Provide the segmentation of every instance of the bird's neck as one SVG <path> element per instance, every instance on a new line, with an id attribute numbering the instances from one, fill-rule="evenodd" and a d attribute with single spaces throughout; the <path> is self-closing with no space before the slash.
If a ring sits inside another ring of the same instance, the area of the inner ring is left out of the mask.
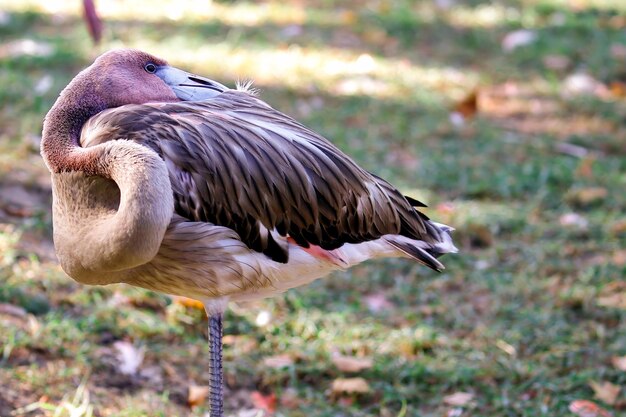
<path id="1" fill-rule="evenodd" d="M 80 133 L 83 126 L 89 118 L 106 109 L 106 104 L 94 94 L 88 83 L 75 85 L 71 83 L 62 93 L 46 116 L 44 121 L 41 145 L 41 153 L 51 172 L 57 173 L 61 172 L 82 171 L 91 175 L 98 173 L 92 172 L 94 168 L 82 158 L 80 152 L 74 152 L 80 149 Z"/>

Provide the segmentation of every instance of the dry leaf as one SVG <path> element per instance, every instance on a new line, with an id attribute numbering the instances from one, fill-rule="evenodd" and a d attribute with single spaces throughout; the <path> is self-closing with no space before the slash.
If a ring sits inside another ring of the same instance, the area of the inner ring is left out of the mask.
<path id="1" fill-rule="evenodd" d="M 37 318 L 34 315 L 30 314 L 27 316 L 28 324 L 28 330 L 30 335 L 34 337 L 35 336 L 40 332 L 41 328 L 41 324 Z"/>
<path id="2" fill-rule="evenodd" d="M 443 402 L 448 405 L 458 407 L 462 407 L 468 405 L 474 399 L 474 394 L 469 393 L 465 392 L 457 392 L 453 394 L 448 395 L 443 398 Z"/>
<path id="3" fill-rule="evenodd" d="M 455 104 L 454 109 L 455 112 L 460 114 L 464 119 L 468 119 L 474 116 L 478 111 L 478 91 L 479 90 L 475 89 L 467 95 L 464 99 L 459 102 Z"/>
<path id="4" fill-rule="evenodd" d="M 575 204 L 581 206 L 586 206 L 600 202 L 604 200 L 609 194 L 607 189 L 603 187 L 588 187 L 575 190 L 567 193 L 566 198 L 570 203 Z"/>
<path id="5" fill-rule="evenodd" d="M 607 411 L 591 401 L 585 400 L 576 400 L 571 402 L 569 406 L 569 410 L 580 417 L 612 417 L 612 414 Z"/>
<path id="6" fill-rule="evenodd" d="M 510 52 L 520 47 L 525 46 L 531 44 L 536 41 L 537 35 L 534 31 L 522 29 L 507 33 L 503 39 L 501 43 L 502 49 L 506 52 Z"/>
<path id="7" fill-rule="evenodd" d="M 293 358 L 286 354 L 281 354 L 273 356 L 264 358 L 263 363 L 266 367 L 277 369 L 288 367 L 294 364 Z"/>
<path id="8" fill-rule="evenodd" d="M 515 347 L 508 343 L 503 340 L 500 339 L 496 341 L 496 347 L 497 347 L 506 353 L 511 356 L 515 356 L 517 353 L 517 351 Z"/>
<path id="9" fill-rule="evenodd" d="M 617 266 L 622 266 L 626 265 L 626 250 L 616 250 L 618 251 L 614 252 L 611 259 L 613 264 Z"/>
<path id="10" fill-rule="evenodd" d="M 340 394 L 344 393 L 351 394 L 353 393 L 360 394 L 370 393 L 370 387 L 366 380 L 362 378 L 359 377 L 355 378 L 339 378 L 334 380 L 332 384 L 331 390 L 333 394 Z"/>
<path id="11" fill-rule="evenodd" d="M 198 309 L 204 311 L 204 304 L 201 302 L 197 300 L 185 297 L 179 296 L 173 296 L 173 299 L 175 303 L 185 306 L 185 307 Z"/>
<path id="12" fill-rule="evenodd" d="M 367 307 L 369 311 L 373 313 L 377 313 L 382 311 L 389 310 L 395 307 L 393 303 L 388 300 L 385 294 L 381 293 L 375 293 L 364 296 L 363 300 L 364 300 Z"/>
<path id="13" fill-rule="evenodd" d="M 616 385 L 609 382 L 601 382 L 591 381 L 589 384 L 592 389 L 593 389 L 595 397 L 600 400 L 609 405 L 615 404 L 617 398 L 622 387 Z"/>
<path id="14" fill-rule="evenodd" d="M 590 154 L 590 150 L 582 146 L 576 145 L 570 143 L 564 142 L 558 142 L 554 147 L 556 151 L 564 154 L 578 158 L 585 158 Z"/>
<path id="15" fill-rule="evenodd" d="M 606 86 L 590 75 L 585 73 L 580 72 L 571 74 L 563 81 L 563 86 L 562 91 L 566 96 L 579 95 L 601 95 L 606 92 Z"/>
<path id="16" fill-rule="evenodd" d="M 560 225 L 566 227 L 574 227 L 583 230 L 587 229 L 589 224 L 588 220 L 584 217 L 576 213 L 567 213 L 560 216 L 559 221 Z"/>
<path id="17" fill-rule="evenodd" d="M 272 414 L 275 412 L 277 403 L 276 394 L 272 393 L 265 395 L 257 391 L 251 393 L 251 398 L 255 408 L 266 411 L 267 413 Z"/>
<path id="18" fill-rule="evenodd" d="M 118 371 L 123 374 L 128 375 L 135 375 L 144 358 L 145 349 L 143 346 L 138 349 L 130 343 L 125 341 L 116 341 L 113 346 L 117 351 L 117 358 L 119 362 Z"/>
<path id="19" fill-rule="evenodd" d="M 602 290 L 599 295 L 597 299 L 597 304 L 601 306 L 615 308 L 626 309 L 626 282 L 619 281 L 615 281 L 606 285 Z"/>
<path id="20" fill-rule="evenodd" d="M 203 404 L 211 389 L 207 386 L 200 386 L 192 385 L 189 386 L 187 402 L 190 407 L 197 406 Z"/>
<path id="21" fill-rule="evenodd" d="M 597 298 L 597 303 L 599 306 L 606 307 L 622 309 L 626 309 L 626 293 L 611 294 L 613 295 L 602 296 Z"/>
<path id="22" fill-rule="evenodd" d="M 615 97 L 621 98 L 626 97 L 626 83 L 619 81 L 612 81 L 608 86 L 610 94 L 614 96 Z"/>
<path id="23" fill-rule="evenodd" d="M 26 317 L 27 313 L 25 309 L 19 306 L 7 303 L 0 303 L 0 314 L 3 314 L 21 318 Z"/>
<path id="24" fill-rule="evenodd" d="M 615 356 L 611 358 L 611 362 L 614 367 L 622 371 L 626 371 L 626 356 L 620 356 L 622 357 Z"/>
<path id="25" fill-rule="evenodd" d="M 339 370 L 343 372 L 359 372 L 363 370 L 370 369 L 373 365 L 373 360 L 370 358 L 360 358 L 340 355 L 336 355 L 332 357 L 332 361 Z"/>

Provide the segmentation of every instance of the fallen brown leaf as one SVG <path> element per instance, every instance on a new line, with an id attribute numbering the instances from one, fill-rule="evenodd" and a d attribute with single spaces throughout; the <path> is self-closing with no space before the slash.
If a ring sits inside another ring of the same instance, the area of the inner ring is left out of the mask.
<path id="1" fill-rule="evenodd" d="M 513 31 L 506 34 L 502 40 L 501 45 L 504 52 L 511 52 L 517 48 L 531 44 L 535 42 L 537 38 L 537 34 L 533 31 L 525 29 L 521 29 Z"/>
<path id="2" fill-rule="evenodd" d="M 626 282 L 618 281 L 613 281 L 605 286 L 601 291 L 596 301 L 598 305 L 605 307 L 618 308 L 622 309 L 626 309 Z"/>
<path id="3" fill-rule="evenodd" d="M 468 119 L 476 115 L 478 111 L 478 91 L 479 90 L 475 89 L 468 94 L 464 99 L 455 104 L 454 109 L 455 112 L 461 115 L 464 119 Z"/>
<path id="4" fill-rule="evenodd" d="M 626 293 L 619 293 L 610 295 L 598 297 L 597 304 L 603 307 L 606 307 L 622 309 L 626 309 Z"/>
<path id="5" fill-rule="evenodd" d="M 269 414 L 273 414 L 276 410 L 277 401 L 276 394 L 272 393 L 265 395 L 257 391 L 253 391 L 251 395 L 251 399 L 255 407 L 255 408 L 266 411 Z"/>
<path id="6" fill-rule="evenodd" d="M 175 303 L 185 306 L 185 307 L 198 309 L 204 311 L 204 304 L 201 302 L 197 300 L 185 297 L 179 296 L 173 296 L 173 299 Z"/>
<path id="7" fill-rule="evenodd" d="M 613 263 L 617 266 L 622 266 L 626 265 L 626 250 L 616 250 L 618 251 L 614 252 L 611 259 Z"/>
<path id="8" fill-rule="evenodd" d="M 126 375 L 135 375 L 144 358 L 145 350 L 144 346 L 137 348 L 131 343 L 124 341 L 116 341 L 113 346 L 117 351 L 117 358 L 119 362 L 118 369 L 119 372 Z"/>
<path id="9" fill-rule="evenodd" d="M 612 414 L 591 401 L 585 400 L 576 400 L 571 402 L 569 406 L 569 410 L 580 417 L 612 417 Z"/>
<path id="10" fill-rule="evenodd" d="M 205 400 L 209 393 L 210 389 L 208 386 L 200 386 L 193 385 L 189 386 L 187 402 L 190 407 L 197 406 L 203 404 Z"/>
<path id="11" fill-rule="evenodd" d="M 591 381 L 589 384 L 592 389 L 593 389 L 595 397 L 600 400 L 609 405 L 614 405 L 621 389 L 621 387 L 606 381 L 602 382 Z"/>
<path id="12" fill-rule="evenodd" d="M 19 306 L 7 303 L 0 303 L 0 314 L 10 315 L 12 316 L 21 318 L 26 317 L 27 313 L 25 309 Z"/>
<path id="13" fill-rule="evenodd" d="M 277 355 L 264 358 L 263 363 L 266 367 L 277 369 L 288 367 L 294 364 L 294 361 L 292 357 L 286 354 Z"/>
<path id="14" fill-rule="evenodd" d="M 332 383 L 331 390 L 333 394 L 362 394 L 369 393 L 371 389 L 369 385 L 365 379 L 358 377 L 356 378 L 341 378 L 335 379 Z"/>
<path id="15" fill-rule="evenodd" d="M 614 81 L 609 84 L 609 93 L 615 97 L 620 98 L 626 97 L 626 83 L 619 81 Z"/>
<path id="16" fill-rule="evenodd" d="M 443 398 L 443 402 L 448 405 L 458 407 L 462 407 L 468 405 L 474 399 L 474 394 L 469 393 L 465 392 L 458 392 L 448 395 Z"/>
<path id="17" fill-rule="evenodd" d="M 363 370 L 370 369 L 373 365 L 373 360 L 370 358 L 362 358 L 339 355 L 336 355 L 331 358 L 333 363 L 341 372 L 359 372 Z"/>
<path id="18" fill-rule="evenodd" d="M 622 357 L 615 356 L 611 358 L 611 362 L 614 367 L 622 371 L 626 371 L 626 356 L 620 356 Z"/>
<path id="19" fill-rule="evenodd" d="M 375 293 L 364 296 L 363 299 L 369 311 L 373 313 L 377 313 L 382 311 L 389 310 L 395 307 L 393 303 L 389 301 L 384 293 Z"/>
<path id="20" fill-rule="evenodd" d="M 565 97 L 588 95 L 594 95 L 599 96 L 606 95 L 607 91 L 607 87 L 603 83 L 586 73 L 582 72 L 576 72 L 566 77 L 563 82 L 562 93 Z"/>
<path id="21" fill-rule="evenodd" d="M 576 213 L 566 213 L 559 217 L 559 222 L 561 226 L 579 228 L 577 229 L 583 230 L 587 229 L 589 224 L 588 220 L 584 217 Z"/>
<path id="22" fill-rule="evenodd" d="M 587 187 L 576 190 L 567 193 L 566 198 L 570 203 L 575 204 L 579 206 L 587 206 L 593 204 L 598 203 L 604 200 L 609 194 L 607 189 L 603 187 Z"/>

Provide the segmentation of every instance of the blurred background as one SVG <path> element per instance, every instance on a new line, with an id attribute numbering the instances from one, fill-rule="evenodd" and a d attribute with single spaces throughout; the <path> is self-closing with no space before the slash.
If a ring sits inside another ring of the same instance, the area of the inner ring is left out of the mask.
<path id="1" fill-rule="evenodd" d="M 232 307 L 225 320 L 226 403 L 233 416 L 567 416 L 602 417 L 626 415 L 626 43 L 626 2 L 618 0 L 533 0 L 513 1 L 408 0 L 216 1 L 99 0 L 95 5 L 102 22 L 100 44 L 90 38 L 81 0 L 0 0 L 0 416 L 207 416 L 207 350 L 204 312 L 194 303 L 124 286 L 90 287 L 76 285 L 57 265 L 51 240 L 50 180 L 39 154 L 42 119 L 62 89 L 76 73 L 104 51 L 120 47 L 139 48 L 169 60 L 171 64 L 232 86 L 238 80 L 253 80 L 263 100 L 326 136 L 368 170 L 386 178 L 407 194 L 429 203 L 428 215 L 455 228 L 460 254 L 442 259 L 448 268 L 440 275 L 403 260 L 371 262 L 269 300 Z"/>

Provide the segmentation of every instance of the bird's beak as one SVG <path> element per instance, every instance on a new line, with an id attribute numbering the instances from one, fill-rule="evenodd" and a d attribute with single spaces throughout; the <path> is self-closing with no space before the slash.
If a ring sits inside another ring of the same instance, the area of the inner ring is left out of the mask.
<path id="1" fill-rule="evenodd" d="M 165 82 L 174 92 L 179 99 L 183 101 L 199 101 L 213 98 L 220 94 L 229 88 L 215 81 L 189 73 L 174 67 L 166 66 L 159 66 L 156 71 L 155 74 Z"/>

